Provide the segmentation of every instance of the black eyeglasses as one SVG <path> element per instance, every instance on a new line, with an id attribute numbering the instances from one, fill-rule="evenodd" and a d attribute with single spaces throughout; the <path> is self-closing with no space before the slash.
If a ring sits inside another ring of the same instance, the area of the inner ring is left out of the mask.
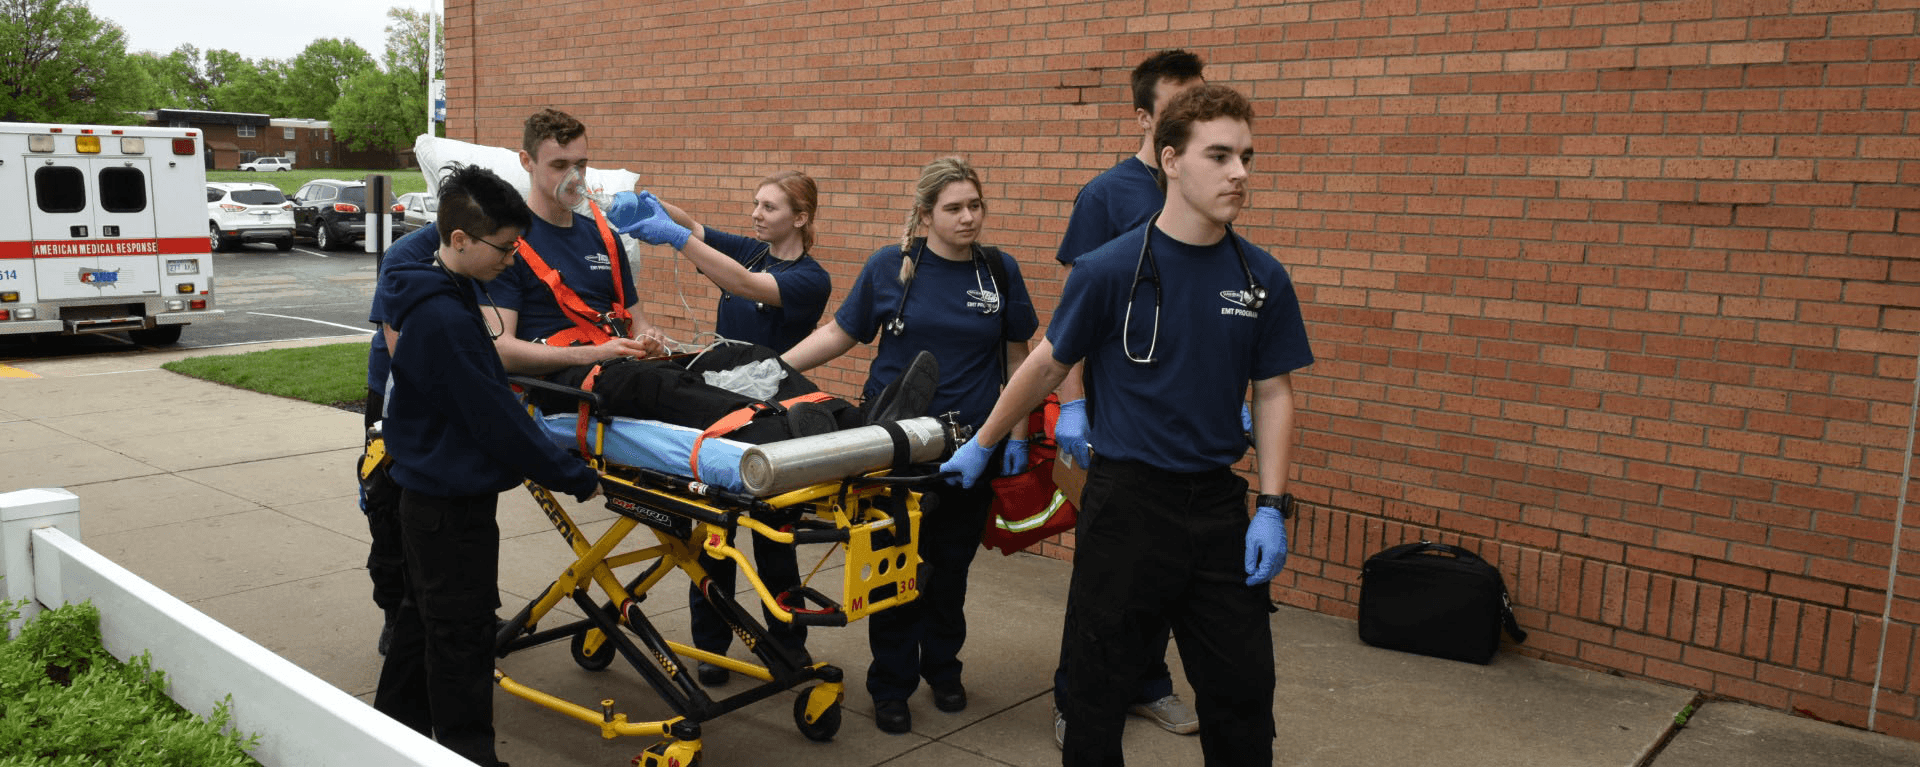
<path id="1" fill-rule="evenodd" d="M 473 239 L 488 245 L 505 254 L 510 255 L 516 255 L 519 248 L 519 241 L 517 240 L 509 247 L 503 247 L 469 232 L 469 236 Z"/>

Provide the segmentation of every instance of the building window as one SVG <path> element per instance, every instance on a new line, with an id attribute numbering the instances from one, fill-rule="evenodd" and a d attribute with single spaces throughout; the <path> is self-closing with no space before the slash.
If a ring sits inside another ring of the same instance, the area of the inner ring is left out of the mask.
<path id="1" fill-rule="evenodd" d="M 295 139 L 295 128 L 291 127 L 283 127 L 283 138 L 286 140 L 291 140 Z"/>
<path id="2" fill-rule="evenodd" d="M 321 162 L 326 163 L 330 163 L 330 150 L 322 150 L 320 154 L 321 154 Z"/>
<path id="3" fill-rule="evenodd" d="M 330 129 L 319 129 L 319 139 L 323 141 L 329 140 Z"/>
<path id="4" fill-rule="evenodd" d="M 240 153 L 240 160 L 242 163 L 254 161 L 257 157 L 257 153 L 250 150 L 242 150 Z"/>
<path id="5" fill-rule="evenodd" d="M 241 125 L 237 127 L 237 133 L 238 137 L 247 138 L 257 137 L 255 126 L 249 125 Z"/>

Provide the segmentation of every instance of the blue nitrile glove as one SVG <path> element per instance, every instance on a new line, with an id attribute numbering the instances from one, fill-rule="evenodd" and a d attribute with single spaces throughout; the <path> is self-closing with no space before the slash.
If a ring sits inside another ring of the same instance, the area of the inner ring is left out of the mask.
<path id="1" fill-rule="evenodd" d="M 1010 439 L 1006 443 L 1006 449 L 1003 456 L 1001 471 L 1001 476 L 1014 476 L 1025 472 L 1028 468 L 1028 441 L 1024 439 Z"/>
<path id="2" fill-rule="evenodd" d="M 603 213 L 609 224 L 614 230 L 624 233 L 633 227 L 644 215 L 645 207 L 636 193 L 626 190 L 615 194 L 610 205 L 604 209 Z"/>
<path id="3" fill-rule="evenodd" d="M 1071 457 L 1075 466 L 1084 469 L 1089 467 L 1088 426 L 1084 399 L 1077 399 L 1062 404 L 1055 428 L 1055 440 L 1061 452 Z"/>
<path id="4" fill-rule="evenodd" d="M 1252 520 L 1245 537 L 1244 569 L 1249 575 L 1245 584 L 1251 586 L 1272 580 L 1284 566 L 1288 552 L 1286 526 L 1279 509 L 1269 506 L 1260 506 Z"/>
<path id="5" fill-rule="evenodd" d="M 641 217 L 620 233 L 631 235 L 650 245 L 669 245 L 677 250 L 682 249 L 691 235 L 690 230 L 673 221 L 651 192 L 643 191 L 639 196 Z"/>
<path id="6" fill-rule="evenodd" d="M 1253 420 L 1249 405 L 1244 403 L 1243 404 L 1240 415 L 1243 432 L 1249 445 L 1254 445 L 1255 443 L 1253 432 Z"/>
<path id="7" fill-rule="evenodd" d="M 946 476 L 947 483 L 970 489 L 985 472 L 992 457 L 993 448 L 980 446 L 974 438 L 970 438 L 955 451 L 952 457 L 941 465 L 940 470 L 944 473 L 952 472 L 958 476 Z"/>

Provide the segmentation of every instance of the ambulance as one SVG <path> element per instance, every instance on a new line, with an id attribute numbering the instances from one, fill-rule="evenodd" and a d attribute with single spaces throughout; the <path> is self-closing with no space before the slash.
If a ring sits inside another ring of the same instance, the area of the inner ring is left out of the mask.
<path id="1" fill-rule="evenodd" d="M 215 306 L 210 243 L 206 228 L 204 138 L 199 130 L 157 127 L 0 123 L 0 336 L 63 335 L 125 331 L 139 344 L 160 345 L 177 342 L 185 325 L 221 314 Z"/>

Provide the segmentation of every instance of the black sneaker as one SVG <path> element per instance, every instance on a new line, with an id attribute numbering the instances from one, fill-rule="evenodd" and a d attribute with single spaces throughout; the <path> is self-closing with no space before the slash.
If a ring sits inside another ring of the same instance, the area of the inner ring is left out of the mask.
<path id="1" fill-rule="evenodd" d="M 920 351 L 897 379 L 891 383 L 873 400 L 869 418 L 869 423 L 883 423 L 925 416 L 936 392 L 939 381 L 939 368 L 937 360 L 930 352 Z"/>
<path id="2" fill-rule="evenodd" d="M 703 662 L 699 662 L 696 668 L 696 675 L 701 685 L 707 687 L 715 687 L 727 684 L 730 679 L 730 671 L 723 667 Z"/>
<path id="3" fill-rule="evenodd" d="M 833 414 L 822 404 L 811 402 L 798 402 L 788 406 L 786 418 L 789 431 L 792 437 L 797 438 L 829 433 L 839 430 L 839 425 Z"/>

